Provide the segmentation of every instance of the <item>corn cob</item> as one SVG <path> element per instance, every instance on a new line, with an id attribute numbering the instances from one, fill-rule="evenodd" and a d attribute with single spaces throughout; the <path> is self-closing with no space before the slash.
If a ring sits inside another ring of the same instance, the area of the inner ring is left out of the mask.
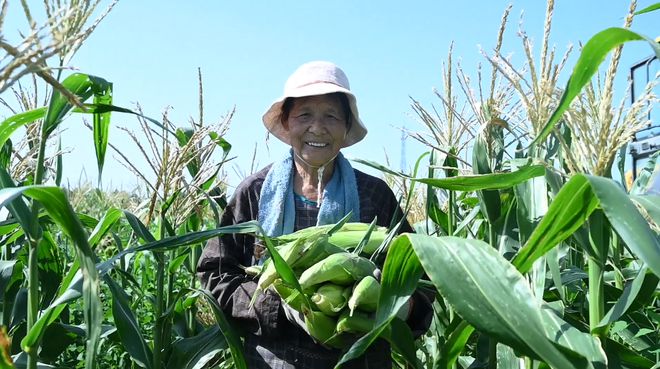
<path id="1" fill-rule="evenodd" d="M 339 286 L 331 283 L 327 283 L 320 286 L 317 290 L 311 297 L 311 301 L 315 303 L 319 310 L 329 316 L 334 316 L 339 315 L 339 312 L 345 307 L 350 296 L 350 287 Z"/>
<path id="2" fill-rule="evenodd" d="M 245 271 L 246 274 L 250 276 L 255 276 L 259 275 L 262 271 L 263 267 L 262 265 L 251 265 L 253 266 L 246 267 L 244 271 Z"/>
<path id="3" fill-rule="evenodd" d="M 345 348 L 345 343 L 343 337 L 337 335 L 335 330 L 337 325 L 337 319 L 330 317 L 319 311 L 314 311 L 303 307 L 303 313 L 306 326 L 309 334 L 319 342 L 328 346 L 338 348 Z"/>
<path id="4" fill-rule="evenodd" d="M 354 312 L 356 308 L 366 312 L 376 312 L 378 299 L 380 292 L 380 284 L 373 276 L 369 275 L 358 282 L 354 287 L 350 298 L 348 302 L 348 305 L 351 316 Z"/>
<path id="5" fill-rule="evenodd" d="M 340 316 L 337 322 L 336 331 L 338 334 L 345 333 L 350 333 L 361 334 L 366 333 L 372 330 L 374 325 L 374 321 L 368 314 L 360 312 L 356 312 L 351 315 L 348 311 L 344 311 Z"/>
<path id="6" fill-rule="evenodd" d="M 376 268 L 375 264 L 368 259 L 364 258 L 352 253 L 344 252 L 331 255 L 313 265 L 303 272 L 299 281 L 303 289 L 307 289 L 311 286 L 325 282 L 330 282 L 341 285 L 347 285 L 353 282 L 373 273 Z"/>

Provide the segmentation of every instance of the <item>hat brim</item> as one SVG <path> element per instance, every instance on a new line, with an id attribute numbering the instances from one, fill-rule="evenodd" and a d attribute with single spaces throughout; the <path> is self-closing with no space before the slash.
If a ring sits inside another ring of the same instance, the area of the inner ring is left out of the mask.
<path id="1" fill-rule="evenodd" d="M 351 126 L 341 147 L 348 147 L 360 141 L 366 136 L 367 130 L 360 118 L 357 107 L 356 99 L 351 91 L 332 83 L 316 83 L 305 86 L 299 87 L 292 93 L 282 96 L 273 102 L 271 106 L 262 117 L 263 122 L 268 131 L 284 143 L 290 145 L 290 141 L 288 132 L 281 123 L 282 106 L 287 97 L 291 97 L 296 98 L 301 97 L 321 95 L 338 92 L 344 93 L 348 98 L 351 114 L 353 119 Z"/>

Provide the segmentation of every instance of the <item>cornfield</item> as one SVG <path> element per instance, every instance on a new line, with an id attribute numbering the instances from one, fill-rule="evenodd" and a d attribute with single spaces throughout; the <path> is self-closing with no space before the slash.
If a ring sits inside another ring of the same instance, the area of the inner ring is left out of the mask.
<path id="1" fill-rule="evenodd" d="M 440 107 L 426 107 L 413 98 L 411 106 L 423 129 L 408 133 L 428 149 L 409 174 L 396 171 L 365 158 L 354 161 L 379 169 L 400 195 L 401 204 L 416 233 L 385 236 L 377 252 L 386 253 L 373 327 L 348 349 L 338 364 L 362 355 L 379 336 L 389 339 L 396 368 L 660 368 L 660 197 L 647 191 L 660 172 L 656 153 L 629 188 L 612 178 L 625 178 L 622 158 L 635 133 L 650 124 L 647 117 L 659 99 L 652 93 L 658 76 L 630 106 L 613 101 L 614 83 L 624 42 L 645 42 L 660 59 L 660 44 L 633 31 L 632 19 L 659 10 L 658 4 L 637 11 L 634 0 L 622 26 L 600 31 L 581 47 L 574 68 L 567 70 L 568 51 L 560 58 L 550 46 L 554 0 L 548 0 L 543 39 L 538 56 L 525 32 L 519 33 L 527 61 L 519 67 L 506 57 L 502 38 L 511 8 L 505 9 L 494 52 L 481 51 L 491 75 L 479 71 L 474 79 L 454 61 L 451 46 L 443 69 L 444 87 L 436 92 Z M 95 21 L 90 18 L 100 1 L 44 2 L 49 19 L 42 25 L 32 19 L 27 4 L 22 3 L 32 28 L 21 43 L 12 46 L 0 36 L 0 92 L 11 91 L 17 99 L 16 108 L 3 97 L 0 102 L 13 113 L 0 124 L 0 244 L 2 248 L 0 264 L 0 368 L 245 368 L 240 337 L 209 292 L 200 289 L 194 271 L 205 241 L 229 233 L 262 234 L 258 222 L 217 227 L 228 196 L 223 172 L 232 148 L 225 138 L 233 114 L 211 125 L 203 117 L 202 75 L 200 71 L 199 117 L 187 128 L 178 127 L 164 114 L 159 120 L 145 115 L 140 108 L 113 106 L 113 83 L 94 75 L 62 72 L 64 67 L 115 4 L 108 6 Z M 134 115 L 140 131 L 124 130 L 149 165 L 146 171 L 116 149 L 128 171 L 145 181 L 145 193 L 111 192 L 86 184 L 73 189 L 61 187 L 62 150 L 57 144 L 61 129 L 73 113 L 90 117 L 98 171 L 102 173 L 107 151 L 115 148 L 108 138 L 112 115 Z M 396 314 L 416 289 L 434 292 L 433 321 L 428 332 L 416 340 Z M 296 278 L 266 237 L 274 264 L 284 279 Z M 48 95 L 39 98 L 19 80 L 50 85 Z M 7 2 L 1 1 L 0 28 L 7 11 Z M 558 84 L 563 72 L 570 76 L 565 87 Z"/>

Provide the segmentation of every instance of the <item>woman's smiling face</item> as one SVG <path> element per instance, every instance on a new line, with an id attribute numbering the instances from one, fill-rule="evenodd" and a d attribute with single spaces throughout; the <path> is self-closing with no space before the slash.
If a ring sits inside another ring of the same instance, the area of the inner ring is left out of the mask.
<path id="1" fill-rule="evenodd" d="M 335 94 L 295 98 L 287 119 L 283 122 L 284 128 L 288 131 L 290 144 L 296 155 L 300 157 L 308 164 L 314 167 L 319 167 L 326 164 L 334 158 L 343 146 L 347 131 L 347 117 L 339 97 Z"/>

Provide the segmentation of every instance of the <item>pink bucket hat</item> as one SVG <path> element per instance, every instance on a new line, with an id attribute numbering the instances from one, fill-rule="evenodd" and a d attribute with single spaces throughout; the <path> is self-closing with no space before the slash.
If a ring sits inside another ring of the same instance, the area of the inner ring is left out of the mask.
<path id="1" fill-rule="evenodd" d="M 282 105 L 287 97 L 300 97 L 320 95 L 338 92 L 344 93 L 348 98 L 353 120 L 342 147 L 347 147 L 361 141 L 368 131 L 359 117 L 355 95 L 351 92 L 348 79 L 344 72 L 336 65 L 330 62 L 322 61 L 314 61 L 302 65 L 290 76 L 286 82 L 283 95 L 275 101 L 262 117 L 263 122 L 268 131 L 286 144 L 290 144 L 288 134 L 281 123 Z"/>

